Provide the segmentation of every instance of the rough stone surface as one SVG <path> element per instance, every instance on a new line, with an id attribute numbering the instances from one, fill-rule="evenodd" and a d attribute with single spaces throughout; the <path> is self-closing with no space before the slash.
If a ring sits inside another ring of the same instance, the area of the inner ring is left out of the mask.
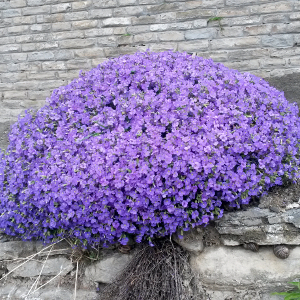
<path id="1" fill-rule="evenodd" d="M 284 92 L 286 98 L 291 102 L 296 102 L 300 108 L 300 84 L 299 86 L 300 78 L 300 73 L 295 73 L 297 74 L 288 74 L 284 76 L 280 76 L 269 78 L 267 80 L 271 85 L 275 87 L 279 90 Z"/>
<path id="2" fill-rule="evenodd" d="M 12 276 L 17 277 L 32 277 L 39 276 L 39 274 L 47 276 L 54 276 L 60 273 L 62 277 L 63 276 L 70 272 L 73 268 L 72 264 L 67 258 L 63 257 L 59 257 L 57 258 L 45 259 L 43 263 L 35 260 L 31 260 L 19 267 L 13 272 Z M 7 265 L 8 271 L 12 271 L 18 266 L 20 265 L 20 261 L 15 263 L 11 263 Z"/>
<path id="3" fill-rule="evenodd" d="M 192 229 L 192 230 L 185 232 L 183 232 L 183 234 L 182 238 L 180 238 L 179 234 L 175 234 L 172 236 L 173 240 L 181 246 L 186 250 L 193 253 L 197 254 L 203 251 L 204 247 L 203 238 L 203 234 L 199 233 L 196 229 Z"/>
<path id="4" fill-rule="evenodd" d="M 299 271 L 297 267 L 300 257 L 300 247 L 296 247 L 292 249 L 289 257 L 285 260 L 280 260 L 273 254 L 272 247 L 261 247 L 260 251 L 256 253 L 246 250 L 240 247 L 228 247 L 220 246 L 206 248 L 201 254 L 192 256 L 191 261 L 192 268 L 201 279 L 198 283 L 205 290 L 206 298 L 211 300 L 230 299 L 235 300 L 242 299 L 261 300 L 278 299 L 277 297 L 269 295 L 275 291 L 286 290 L 287 288 L 286 281 L 293 281 L 299 278 Z"/>
<path id="5" fill-rule="evenodd" d="M 1 122 L 0 120 L 0 148 L 2 149 L 6 149 L 8 145 L 8 133 L 10 129 L 10 127 L 13 122 L 12 119 L 11 121 Z M 1 101 L 0 103 L 0 108 L 1 106 Z"/>
<path id="6" fill-rule="evenodd" d="M 130 261 L 132 257 L 131 255 L 124 254 L 118 253 L 114 253 L 116 254 L 109 255 L 109 256 L 102 259 L 98 262 L 94 264 L 93 264 L 86 268 L 85 275 L 88 280 L 103 283 L 111 283 L 116 277 L 126 266 Z"/>
<path id="7" fill-rule="evenodd" d="M 42 288 L 36 291 L 29 294 L 28 293 L 30 289 L 30 285 L 25 287 L 17 286 L 11 283 L 4 286 L 0 286 L 0 299 L 3 300 L 63 300 L 74 300 L 74 290 L 70 288 L 65 288 L 57 286 L 55 287 L 49 287 Z M 98 294 L 94 291 L 90 291 L 79 289 L 76 293 L 76 299 L 83 300 L 94 300 L 98 299 Z"/>
<path id="8" fill-rule="evenodd" d="M 254 242 L 260 245 L 289 244 L 290 245 L 300 245 L 300 209 L 292 209 L 281 212 L 273 212 L 268 209 L 262 209 L 258 207 L 252 208 L 245 211 L 238 211 L 225 214 L 223 218 L 217 222 L 216 228 L 221 236 L 221 240 L 224 245 L 233 246 L 243 244 L 249 242 Z"/>
<path id="9" fill-rule="evenodd" d="M 21 241 L 10 241 L 1 243 L 1 239 L 0 242 L 0 260 L 8 260 L 23 257 L 29 253 L 31 254 L 34 249 L 34 243 L 32 242 L 27 242 L 25 243 Z"/>

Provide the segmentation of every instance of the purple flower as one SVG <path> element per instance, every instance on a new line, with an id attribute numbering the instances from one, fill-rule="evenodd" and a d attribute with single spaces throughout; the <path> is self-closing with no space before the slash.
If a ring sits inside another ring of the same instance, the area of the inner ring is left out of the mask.
<path id="1" fill-rule="evenodd" d="M 248 73 L 241 74 L 211 60 L 171 51 L 156 53 L 147 51 L 112 59 L 101 64 L 88 72 L 83 72 L 68 85 L 55 89 L 44 107 L 37 111 L 30 110 L 12 126 L 7 150 L 0 153 L 0 229 L 7 234 L 19 235 L 26 239 L 39 239 L 48 242 L 58 237 L 75 237 L 83 243 L 107 245 L 118 242 L 126 245 L 129 236 L 135 237 L 137 242 L 150 241 L 155 237 L 170 235 L 180 229 L 185 230 L 198 225 L 205 225 L 214 218 L 223 216 L 222 201 L 234 206 L 249 202 L 251 196 L 259 196 L 273 186 L 282 183 L 287 179 L 299 178 L 299 156 L 300 124 L 297 105 L 288 103 L 283 94 L 270 86 L 266 81 Z"/>

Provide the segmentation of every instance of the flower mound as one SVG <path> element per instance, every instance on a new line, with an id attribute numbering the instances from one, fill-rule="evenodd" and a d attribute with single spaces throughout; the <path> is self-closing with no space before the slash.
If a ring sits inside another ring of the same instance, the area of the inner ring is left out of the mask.
<path id="1" fill-rule="evenodd" d="M 24 239 L 39 238 L 46 242 L 63 237 L 72 237 L 84 244 L 120 242 L 126 244 L 129 236 L 134 237 L 137 242 L 155 237 L 166 236 L 178 230 L 186 230 L 197 225 L 207 224 L 211 220 L 222 215 L 221 203 L 226 202 L 233 207 L 248 203 L 252 196 L 259 196 L 274 185 L 281 185 L 284 178 L 294 179 L 299 177 L 299 155 L 300 125 L 297 106 L 288 103 L 283 94 L 261 79 L 248 73 L 242 74 L 212 61 L 182 53 L 165 52 L 161 53 L 146 52 L 127 55 L 105 62 L 74 80 L 68 85 L 55 90 L 45 107 L 36 112 L 29 111 L 13 125 L 8 149 L 0 155 L 0 226 L 6 234 L 21 235 Z"/>

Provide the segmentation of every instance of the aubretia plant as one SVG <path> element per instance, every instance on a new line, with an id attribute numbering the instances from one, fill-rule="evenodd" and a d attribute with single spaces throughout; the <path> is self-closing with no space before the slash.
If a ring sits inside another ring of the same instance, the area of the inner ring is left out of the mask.
<path id="1" fill-rule="evenodd" d="M 283 94 L 270 86 L 266 81 L 248 73 L 242 74 L 212 61 L 182 53 L 167 52 L 154 53 L 148 52 L 124 56 L 107 61 L 64 86 L 54 90 L 46 106 L 36 112 L 29 111 L 13 125 L 9 138 L 10 144 L 0 157 L 0 228 L 9 235 L 21 235 L 24 239 L 39 238 L 46 242 L 63 237 L 74 237 L 84 244 L 120 242 L 126 244 L 129 237 L 134 237 L 138 242 L 164 236 L 199 225 L 205 225 L 216 217 L 222 217 L 221 203 L 225 202 L 234 207 L 248 203 L 252 196 L 259 196 L 274 185 L 281 185 L 284 178 L 294 179 L 299 177 L 299 153 L 300 125 L 297 106 L 288 103 Z"/>

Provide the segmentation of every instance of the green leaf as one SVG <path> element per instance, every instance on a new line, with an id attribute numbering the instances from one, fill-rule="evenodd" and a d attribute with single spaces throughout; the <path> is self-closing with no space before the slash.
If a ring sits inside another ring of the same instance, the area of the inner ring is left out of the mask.
<path id="1" fill-rule="evenodd" d="M 300 291 L 300 282 L 287 282 L 290 284 L 297 286 Z"/>
<path id="2" fill-rule="evenodd" d="M 212 17 L 208 19 L 208 22 L 213 21 L 219 21 L 223 19 L 224 18 L 220 17 L 215 16 L 217 17 Z"/>
<path id="3" fill-rule="evenodd" d="M 284 300 L 300 300 L 300 292 L 296 291 L 297 292 L 286 292 L 272 293 L 272 295 L 278 295 L 285 296 Z"/>

